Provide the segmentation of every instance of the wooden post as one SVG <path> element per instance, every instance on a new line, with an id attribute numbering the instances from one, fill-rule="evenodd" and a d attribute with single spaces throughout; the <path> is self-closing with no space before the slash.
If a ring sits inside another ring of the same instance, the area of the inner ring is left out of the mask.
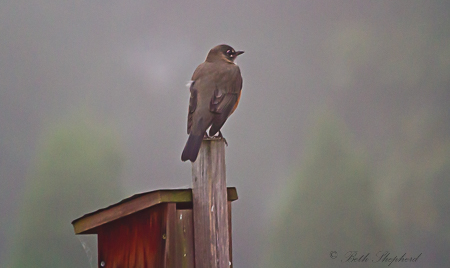
<path id="1" fill-rule="evenodd" d="M 193 201 L 194 236 L 195 268 L 226 268 L 230 267 L 228 220 L 228 211 L 226 182 L 225 161 L 225 141 L 221 138 L 203 139 L 198 158 L 192 165 L 193 189 L 192 188 Z"/>

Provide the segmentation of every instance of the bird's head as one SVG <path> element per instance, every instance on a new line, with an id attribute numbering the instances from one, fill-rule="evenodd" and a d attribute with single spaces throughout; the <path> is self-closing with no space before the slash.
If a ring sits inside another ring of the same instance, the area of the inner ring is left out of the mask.
<path id="1" fill-rule="evenodd" d="M 210 50 L 206 59 L 206 61 L 210 61 L 211 62 L 220 60 L 225 61 L 231 63 L 233 63 L 237 56 L 244 53 L 244 51 L 235 51 L 232 47 L 228 45 L 223 44 L 215 47 Z"/>

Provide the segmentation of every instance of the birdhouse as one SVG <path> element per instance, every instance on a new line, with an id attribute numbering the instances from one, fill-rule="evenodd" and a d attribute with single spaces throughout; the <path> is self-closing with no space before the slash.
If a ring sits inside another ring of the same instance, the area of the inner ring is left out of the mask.
<path id="1" fill-rule="evenodd" d="M 192 189 L 177 189 L 175 190 L 159 190 L 138 194 L 110 206 L 85 215 L 73 221 L 72 224 L 77 235 L 88 234 L 97 234 L 98 249 L 98 267 L 139 267 L 146 268 L 155 267 L 159 268 L 180 267 L 194 267 L 195 260 L 194 249 L 194 229 Z M 229 253 L 231 262 L 231 202 L 238 199 L 236 188 L 230 186 L 227 190 L 228 218 Z"/>

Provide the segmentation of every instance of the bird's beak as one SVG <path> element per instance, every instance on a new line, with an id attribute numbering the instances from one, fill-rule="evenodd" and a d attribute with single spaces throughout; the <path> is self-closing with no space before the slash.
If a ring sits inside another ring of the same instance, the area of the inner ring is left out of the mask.
<path id="1" fill-rule="evenodd" d="M 236 51 L 236 56 L 240 55 L 244 53 L 244 51 Z"/>

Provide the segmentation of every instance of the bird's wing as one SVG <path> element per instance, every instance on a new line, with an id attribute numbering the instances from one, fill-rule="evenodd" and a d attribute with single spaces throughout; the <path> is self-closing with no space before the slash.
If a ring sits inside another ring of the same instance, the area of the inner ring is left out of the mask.
<path id="1" fill-rule="evenodd" d="M 231 111 L 238 98 L 238 93 L 229 92 L 225 92 L 220 89 L 221 88 L 216 88 L 213 96 L 211 99 L 210 105 L 210 109 L 211 113 L 228 115 Z"/>
<path id="2" fill-rule="evenodd" d="M 211 99 L 210 104 L 210 111 L 217 114 L 226 112 L 227 110 L 229 113 L 234 106 L 237 100 L 241 90 L 242 86 L 242 78 L 240 73 L 239 66 L 234 65 L 228 70 L 223 74 L 220 80 L 216 82 L 215 87 L 214 93 Z"/>
<path id="3" fill-rule="evenodd" d="M 190 96 L 188 114 L 188 119 L 187 130 L 187 134 L 190 134 L 193 121 L 193 117 L 192 119 L 193 114 L 196 109 L 197 105 L 197 96 L 198 92 L 194 87 L 195 82 L 194 80 L 191 84 L 190 89 Z"/>
<path id="4" fill-rule="evenodd" d="M 197 80 L 204 75 L 204 71 L 207 64 L 208 63 L 204 62 L 197 67 L 193 74 L 191 79 L 190 90 L 190 96 L 188 114 L 187 134 L 190 134 L 193 123 L 193 114 L 195 111 L 197 107 L 198 101 L 198 89 L 194 88 L 198 86 L 195 85 Z"/>
<path id="5" fill-rule="evenodd" d="M 239 99 L 242 86 L 242 79 L 239 68 L 235 64 L 234 67 L 228 74 L 223 76 L 222 83 L 216 84 L 216 88 L 210 102 L 210 111 L 215 114 L 212 126 L 210 130 L 209 135 L 213 135 L 217 133 L 225 122 L 230 114 L 234 111 L 236 105 Z"/>

